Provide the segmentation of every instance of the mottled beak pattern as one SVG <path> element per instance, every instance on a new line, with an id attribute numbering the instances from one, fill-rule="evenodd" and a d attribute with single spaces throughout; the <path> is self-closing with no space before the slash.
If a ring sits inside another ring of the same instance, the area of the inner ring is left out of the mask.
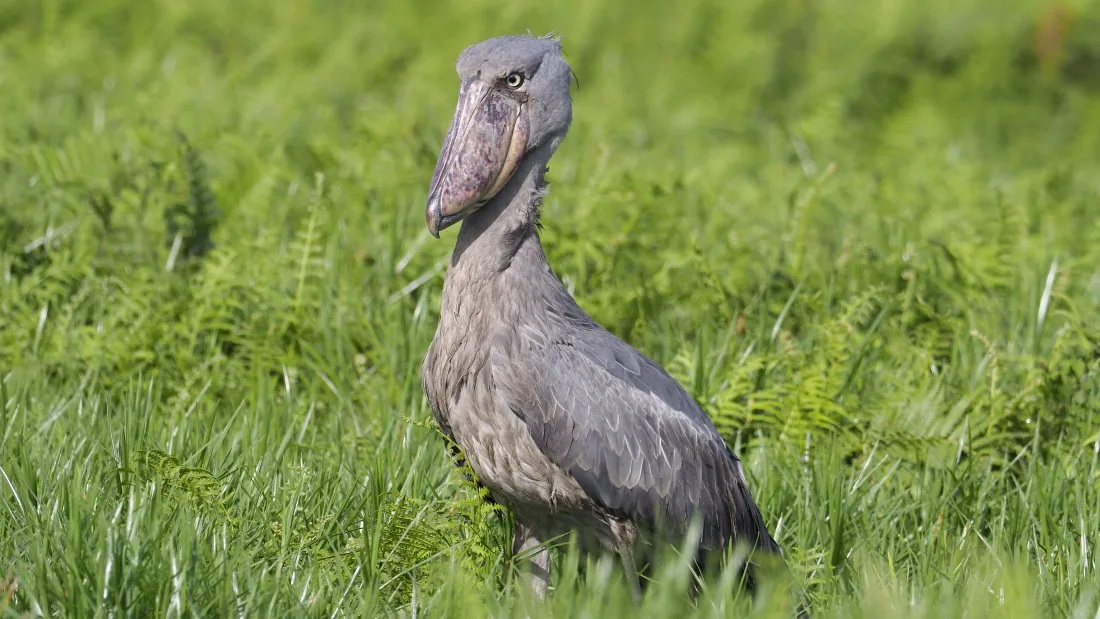
<path id="1" fill-rule="evenodd" d="M 526 151 L 530 130 L 524 93 L 508 91 L 496 84 L 474 77 L 462 82 L 455 114 L 443 143 L 430 186 L 425 216 L 428 229 L 437 239 L 440 231 L 452 225 L 487 202 L 504 187 L 517 168 Z"/>

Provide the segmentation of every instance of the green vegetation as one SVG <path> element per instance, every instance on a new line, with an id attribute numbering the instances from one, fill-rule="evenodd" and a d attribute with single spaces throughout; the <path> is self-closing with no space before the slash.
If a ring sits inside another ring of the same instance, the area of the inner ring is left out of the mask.
<path id="1" fill-rule="evenodd" d="M 743 458 L 755 495 L 817 617 L 1096 617 L 1100 594 L 1100 5 L 1096 1 L 954 0 L 895 1 L 715 0 L 538 3 L 203 0 L 6 0 L 0 8 L 0 616 L 441 616 L 719 617 L 753 608 L 761 616 L 785 616 L 790 600 L 766 593 L 754 603 L 715 580 L 693 608 L 684 600 L 685 568 L 673 559 L 661 564 L 640 615 L 612 563 L 562 552 L 556 594 L 540 605 L 516 589 L 506 549 L 510 526 L 451 465 L 421 395 L 419 364 L 436 325 L 442 276 L 455 234 L 432 240 L 423 225 L 424 192 L 458 92 L 452 62 L 464 46 L 506 32 L 559 32 L 578 77 L 574 128 L 553 163 L 543 238 L 553 265 L 594 318 L 667 366 L 705 406 Z"/>

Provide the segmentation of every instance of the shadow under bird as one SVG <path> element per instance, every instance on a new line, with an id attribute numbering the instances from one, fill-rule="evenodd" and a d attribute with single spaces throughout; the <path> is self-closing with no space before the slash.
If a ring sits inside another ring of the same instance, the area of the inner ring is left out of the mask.
<path id="1" fill-rule="evenodd" d="M 527 579 L 537 596 L 545 596 L 550 580 L 550 554 L 540 543 L 573 532 L 584 550 L 617 553 L 638 598 L 642 594 L 634 557 L 636 541 L 685 535 L 694 519 L 701 527 L 697 557 L 701 564 L 739 543 L 777 557 L 779 552 L 748 489 L 741 466 L 701 407 L 662 367 L 596 323 L 577 304 L 548 265 L 539 237 L 540 204 L 545 194 L 547 165 L 571 124 L 570 70 L 557 39 L 502 35 L 467 48 L 456 61 L 460 84 L 457 107 L 432 177 L 426 208 L 426 223 L 432 235 L 462 221 L 445 281 L 440 322 L 421 369 L 424 389 L 435 419 L 495 501 L 513 510 L 515 522 L 513 553 L 532 552 Z"/>

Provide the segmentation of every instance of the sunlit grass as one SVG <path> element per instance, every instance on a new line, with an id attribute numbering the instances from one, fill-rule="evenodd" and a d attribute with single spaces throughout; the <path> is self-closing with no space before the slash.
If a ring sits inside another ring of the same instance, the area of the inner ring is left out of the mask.
<path id="1" fill-rule="evenodd" d="M 667 366 L 705 407 L 744 460 L 753 490 L 815 617 L 1096 617 L 1100 603 L 1100 240 L 1100 50 L 1096 2 L 747 2 L 521 3 L 176 2 L 52 1 L 0 4 L 0 551 L 0 614 L 14 616 L 568 616 L 791 616 L 793 600 L 777 577 L 753 600 L 718 573 L 690 605 L 687 569 L 674 552 L 656 566 L 642 610 L 634 607 L 614 561 L 582 556 L 564 542 L 550 600 L 531 601 L 512 579 L 508 515 L 486 504 L 450 462 L 421 395 L 418 367 L 436 325 L 442 276 L 454 236 L 434 241 L 423 226 L 425 188 L 458 91 L 452 62 L 464 46 L 501 33 L 558 31 L 578 77 L 572 132 L 553 161 L 543 240 L 556 271 L 593 317 Z"/>

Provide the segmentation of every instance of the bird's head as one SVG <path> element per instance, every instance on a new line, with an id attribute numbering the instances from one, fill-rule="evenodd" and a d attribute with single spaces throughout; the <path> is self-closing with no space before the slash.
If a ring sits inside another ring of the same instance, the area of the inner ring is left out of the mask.
<path id="1" fill-rule="evenodd" d="M 526 36 L 501 36 L 469 47 L 459 56 L 456 67 L 461 82 L 455 113 L 443 143 L 430 186 L 425 216 L 429 231 L 435 236 L 486 203 L 506 185 L 529 152 L 544 146 L 551 153 L 565 136 L 571 121 L 570 84 L 572 73 L 557 39 Z"/>

